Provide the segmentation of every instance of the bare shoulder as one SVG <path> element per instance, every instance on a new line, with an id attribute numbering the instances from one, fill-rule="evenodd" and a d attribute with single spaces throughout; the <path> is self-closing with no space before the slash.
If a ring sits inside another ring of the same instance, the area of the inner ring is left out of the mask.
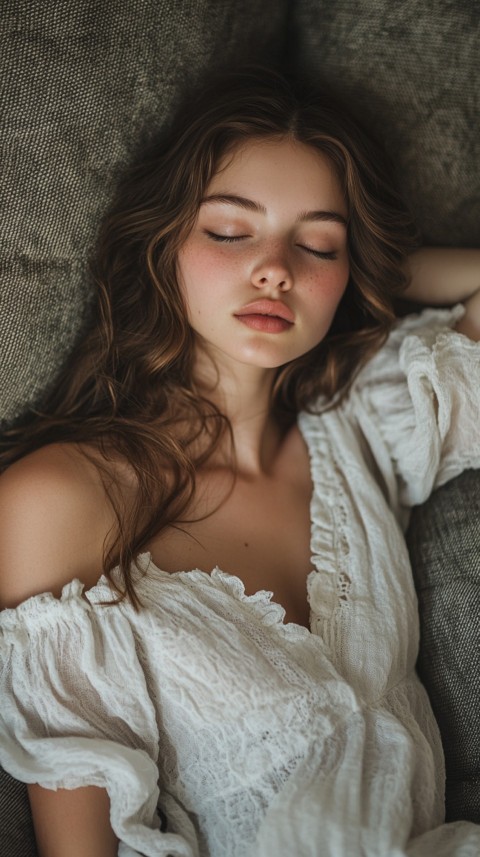
<path id="1" fill-rule="evenodd" d="M 30 596 L 48 591 L 59 597 L 63 585 L 77 576 L 88 588 L 96 583 L 102 572 L 102 556 L 104 540 L 115 524 L 115 516 L 106 494 L 99 470 L 95 465 L 95 452 L 91 449 L 68 443 L 53 443 L 31 453 L 11 465 L 0 477 L 0 607 L 13 607 Z M 82 448 L 94 457 L 90 461 L 82 452 Z"/>

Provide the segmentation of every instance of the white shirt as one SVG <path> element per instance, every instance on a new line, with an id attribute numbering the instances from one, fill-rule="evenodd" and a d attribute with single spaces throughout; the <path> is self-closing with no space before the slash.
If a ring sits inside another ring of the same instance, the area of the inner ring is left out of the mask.
<path id="1" fill-rule="evenodd" d="M 314 490 L 311 502 L 311 550 L 314 569 L 307 578 L 312 630 L 283 621 L 284 611 L 265 590 L 247 597 L 240 579 L 217 568 L 209 574 L 196 570 L 170 574 L 157 569 L 144 552 L 133 570 L 144 609 L 138 615 L 128 603 L 107 607 L 98 604 L 113 594 L 104 575 L 84 600 L 79 579 L 65 585 L 61 600 L 46 592 L 0 614 L 1 691 L 0 762 L 17 779 L 51 788 L 107 787 L 111 802 L 111 824 L 120 841 L 119 857 L 135 855 L 185 857 L 424 857 L 468 857 L 480 854 L 480 826 L 465 822 L 443 824 L 444 768 L 440 738 L 427 697 L 415 673 L 419 633 L 417 603 L 404 537 L 410 506 L 426 499 L 434 488 L 469 467 L 480 468 L 480 345 L 451 329 L 464 310 L 461 304 L 450 310 L 427 310 L 399 321 L 385 345 L 359 374 L 346 401 L 329 413 L 299 415 L 298 424 L 309 449 Z M 161 831 L 157 803 L 167 820 L 167 831 Z"/>

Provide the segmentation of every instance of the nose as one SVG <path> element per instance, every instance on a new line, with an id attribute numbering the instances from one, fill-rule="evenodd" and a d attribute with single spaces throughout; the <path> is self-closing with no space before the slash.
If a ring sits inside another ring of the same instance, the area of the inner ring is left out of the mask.
<path id="1" fill-rule="evenodd" d="M 289 290 L 293 284 L 293 276 L 287 261 L 280 252 L 274 252 L 261 260 L 254 268 L 252 272 L 251 279 L 253 285 L 258 288 L 267 288 L 278 289 L 283 292 Z"/>

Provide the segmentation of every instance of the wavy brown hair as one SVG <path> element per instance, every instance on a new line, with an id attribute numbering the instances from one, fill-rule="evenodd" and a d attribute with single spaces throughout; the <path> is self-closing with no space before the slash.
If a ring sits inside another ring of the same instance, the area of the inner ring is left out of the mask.
<path id="1" fill-rule="evenodd" d="M 307 144 L 328 156 L 340 179 L 349 210 L 348 225 L 350 279 L 332 325 L 322 342 L 303 356 L 278 369 L 272 394 L 272 406 L 278 418 L 288 425 L 301 409 L 312 409 L 320 399 L 323 408 L 334 407 L 345 396 L 356 373 L 384 341 L 394 319 L 393 301 L 407 285 L 402 265 L 406 256 L 418 243 L 415 227 L 392 181 L 390 166 L 376 142 L 339 106 L 336 100 L 267 68 L 252 66 L 204 83 L 200 93 L 184 103 L 167 135 L 150 147 L 138 165 L 123 180 L 101 229 L 90 269 L 97 295 L 93 324 L 64 369 L 42 410 L 32 409 L 22 423 L 4 433 L 0 461 L 2 468 L 40 446 L 59 441 L 82 444 L 81 451 L 97 465 L 118 523 L 114 539 L 104 542 L 103 570 L 121 600 L 128 596 L 136 610 L 141 606 L 134 587 L 132 562 L 149 540 L 166 526 L 180 526 L 195 494 L 195 472 L 207 462 L 223 436 L 230 431 L 233 471 L 234 447 L 229 420 L 197 389 L 193 375 L 195 341 L 175 272 L 178 252 L 194 224 L 200 203 L 221 159 L 239 144 L 253 138 L 289 138 Z M 114 460 L 126 460 L 135 476 L 135 501 L 128 506 L 115 475 Z M 109 575 L 118 564 L 121 583 L 115 583 Z"/>

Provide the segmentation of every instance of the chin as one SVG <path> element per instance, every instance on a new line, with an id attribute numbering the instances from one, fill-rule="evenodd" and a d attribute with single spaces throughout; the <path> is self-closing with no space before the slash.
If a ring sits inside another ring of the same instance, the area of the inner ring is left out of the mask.
<path id="1" fill-rule="evenodd" d="M 252 366 L 265 369 L 275 369 L 288 363 L 295 359 L 298 355 L 291 355 L 276 349 L 276 353 L 272 353 L 271 349 L 256 348 L 244 350 L 239 353 L 231 354 L 231 357 L 241 363 Z"/>
<path id="2" fill-rule="evenodd" d="M 315 342 L 304 349 L 297 349 L 258 347 L 254 348 L 242 349 L 241 353 L 231 355 L 242 363 L 266 369 L 274 369 L 279 368 L 293 362 L 313 349 L 319 342 Z"/>

